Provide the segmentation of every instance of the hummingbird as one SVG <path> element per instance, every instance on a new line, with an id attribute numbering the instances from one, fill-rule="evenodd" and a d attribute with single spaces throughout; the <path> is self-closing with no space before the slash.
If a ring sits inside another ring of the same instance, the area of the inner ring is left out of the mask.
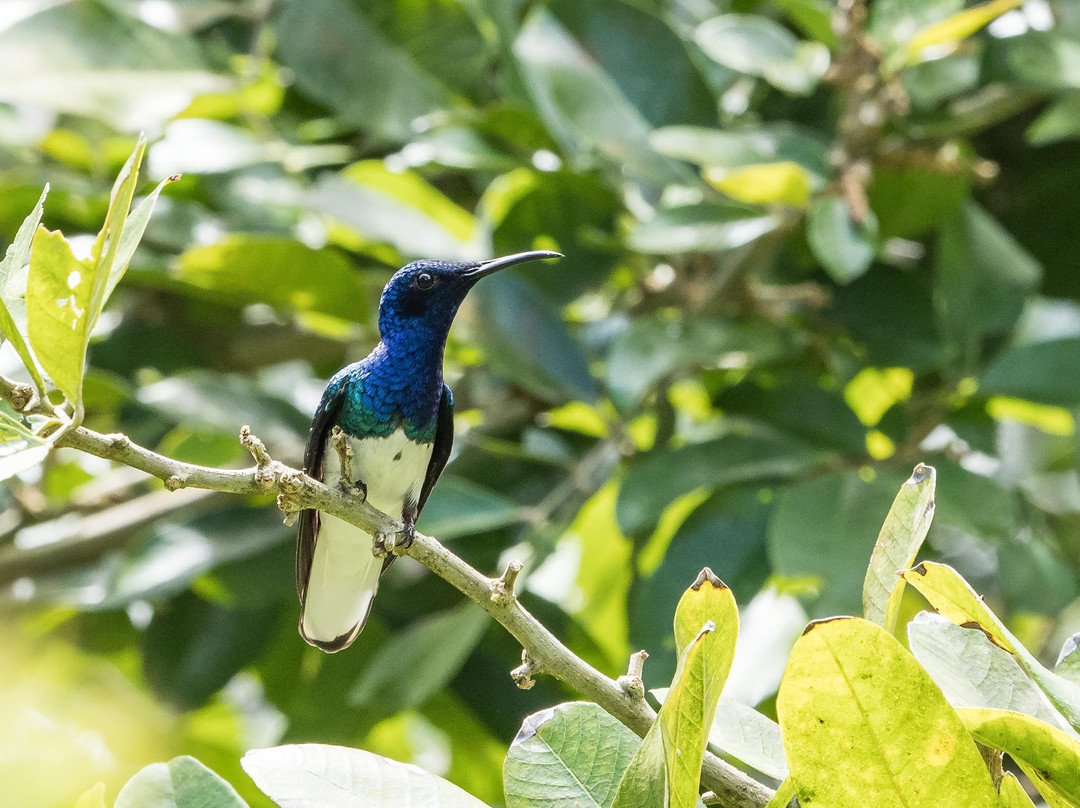
<path id="1" fill-rule="evenodd" d="M 381 340 L 366 358 L 342 369 L 330 379 L 316 410 L 305 451 L 304 472 L 330 486 L 358 489 L 372 506 L 405 525 L 400 544 L 408 547 L 415 534 L 415 523 L 450 456 L 453 442 L 453 394 L 443 380 L 443 354 L 448 333 L 458 308 L 477 281 L 507 267 L 529 261 L 563 257 L 552 251 L 530 251 L 479 262 L 416 260 L 397 271 L 387 284 L 380 299 L 378 323 Z M 374 536 L 336 517 L 309 509 L 299 514 L 296 560 L 297 585 L 301 606 L 299 632 L 306 642 L 331 654 L 349 646 L 361 632 L 369 615 L 382 572 L 393 562 L 394 555 L 377 556 Z M 347 441 L 348 450 L 338 449 L 341 439 Z M 342 457 L 348 458 L 349 467 L 342 469 Z"/>

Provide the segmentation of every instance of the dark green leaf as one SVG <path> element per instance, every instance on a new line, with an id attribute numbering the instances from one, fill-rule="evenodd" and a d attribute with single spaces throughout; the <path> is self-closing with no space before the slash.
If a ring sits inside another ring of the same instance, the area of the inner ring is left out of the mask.
<path id="1" fill-rule="evenodd" d="M 878 224 L 876 216 L 871 210 L 863 222 L 854 221 L 845 199 L 832 196 L 821 196 L 813 201 L 808 212 L 807 235 L 811 249 L 828 274 L 838 283 L 848 283 L 863 274 L 869 269 L 878 247 Z"/>
<path id="2" fill-rule="evenodd" d="M 1055 406 L 1070 407 L 1080 406 L 1080 338 L 1070 338 L 1022 345 L 1003 351 L 987 367 L 980 380 L 980 391 L 987 395 L 999 395 L 1015 397 Z"/>

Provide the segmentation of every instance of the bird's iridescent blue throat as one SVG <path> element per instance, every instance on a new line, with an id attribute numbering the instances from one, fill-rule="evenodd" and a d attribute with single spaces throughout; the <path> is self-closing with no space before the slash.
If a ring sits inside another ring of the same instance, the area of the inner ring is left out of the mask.
<path id="1" fill-rule="evenodd" d="M 393 276 L 384 289 L 379 308 L 380 343 L 364 361 L 343 370 L 331 380 L 330 385 L 348 383 L 339 424 L 349 434 L 385 437 L 401 427 L 412 441 L 427 443 L 433 441 L 442 391 L 442 364 L 444 347 L 451 324 L 464 298 L 478 280 L 507 267 L 528 261 L 562 257 L 558 252 L 532 251 L 481 262 L 422 260 L 407 264 Z"/>

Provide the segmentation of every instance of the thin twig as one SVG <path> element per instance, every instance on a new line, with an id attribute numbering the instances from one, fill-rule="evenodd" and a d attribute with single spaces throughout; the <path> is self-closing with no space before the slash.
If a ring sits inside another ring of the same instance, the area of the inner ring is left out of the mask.
<path id="1" fill-rule="evenodd" d="M 307 508 L 322 510 L 375 535 L 399 537 L 405 526 L 369 505 L 363 498 L 349 496 L 271 458 L 263 445 L 246 426 L 241 432 L 241 441 L 257 460 L 254 469 L 220 469 L 179 462 L 144 448 L 123 434 L 104 435 L 80 426 L 63 434 L 56 443 L 136 468 L 167 482 L 169 489 L 194 488 L 238 494 L 276 494 L 286 514 Z M 553 676 L 593 701 L 640 736 L 644 736 L 657 715 L 643 698 L 634 698 L 621 685 L 576 656 L 506 590 L 506 576 L 496 580 L 483 575 L 431 537 L 418 533 L 406 553 L 456 588 L 494 617 L 523 647 L 523 666 L 515 670 L 523 683 L 539 672 Z M 727 808 L 761 808 L 767 804 L 774 791 L 707 751 L 703 760 L 702 785 L 715 793 Z M 13 384 L 0 376 L 0 397 L 8 400 Z"/>

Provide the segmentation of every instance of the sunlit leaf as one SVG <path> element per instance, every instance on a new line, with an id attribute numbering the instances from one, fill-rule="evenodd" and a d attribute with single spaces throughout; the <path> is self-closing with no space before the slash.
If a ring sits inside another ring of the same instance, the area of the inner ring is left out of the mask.
<path id="1" fill-rule="evenodd" d="M 811 177 L 801 165 L 789 161 L 751 165 L 735 169 L 705 168 L 705 178 L 712 186 L 738 201 L 749 204 L 782 204 L 798 208 L 806 207 L 814 184 Z"/>
<path id="2" fill-rule="evenodd" d="M 117 796 L 115 808 L 207 808 L 247 808 L 247 804 L 227 782 L 194 758 L 188 756 L 176 757 L 168 763 L 155 763 L 145 767 L 128 782 Z"/>
<path id="3" fill-rule="evenodd" d="M 903 484 L 886 517 L 873 551 L 863 586 L 863 603 L 864 617 L 891 632 L 895 629 L 905 582 L 898 574 L 911 566 L 930 528 L 935 507 L 936 469 L 919 463 L 909 479 Z"/>
<path id="4" fill-rule="evenodd" d="M 667 255 L 683 253 L 721 252 L 741 247 L 775 230 L 779 223 L 777 217 L 761 214 L 761 210 L 737 205 L 718 203 L 701 203 L 692 205 L 659 209 L 654 217 L 634 226 L 629 235 L 629 242 L 634 249 L 647 254 Z"/>
<path id="5" fill-rule="evenodd" d="M 1068 723 L 1020 666 L 1012 655 L 995 644 L 983 633 L 962 628 L 941 615 L 923 612 L 908 624 L 907 631 L 910 650 L 931 676 L 954 707 L 999 709 L 1025 713 L 1067 732 L 1073 732 Z"/>
<path id="6" fill-rule="evenodd" d="M 105 784 L 100 782 L 82 794 L 76 802 L 74 808 L 107 808 L 105 802 Z"/>
<path id="7" fill-rule="evenodd" d="M 965 9 L 942 20 L 925 27 L 914 34 L 908 41 L 906 47 L 910 58 L 914 58 L 926 48 L 953 44 L 973 34 L 1006 12 L 1023 5 L 1024 0 L 991 0 L 976 6 Z"/>
<path id="8" fill-rule="evenodd" d="M 905 579 L 921 593 L 943 615 L 962 627 L 985 632 L 995 644 L 1014 656 L 1019 664 L 1035 681 L 1054 705 L 1076 730 L 1080 730 L 1080 685 L 1048 670 L 1011 634 L 964 579 L 950 567 L 939 563 L 925 562 L 903 573 Z"/>
<path id="9" fill-rule="evenodd" d="M 1010 772 L 1006 772 L 999 786 L 999 794 L 1002 808 L 1035 808 L 1034 804 L 1015 775 Z"/>
<path id="10" fill-rule="evenodd" d="M 1054 790 L 1074 804 L 1080 803 L 1080 741 L 1058 729 L 1028 715 L 1004 710 L 966 708 L 957 710 L 965 726 L 975 739 L 984 745 L 1007 752 L 1038 785 L 1049 783 Z"/>
<path id="11" fill-rule="evenodd" d="M 484 804 L 456 786 L 413 765 L 402 763 L 357 749 L 313 744 L 301 744 L 249 751 L 242 760 L 243 768 L 262 790 L 282 808 L 432 808 L 484 808 Z"/>
<path id="12" fill-rule="evenodd" d="M 1055 673 L 1080 684 L 1080 633 L 1075 633 L 1065 641 L 1060 652 L 1054 669 Z"/>
<path id="13" fill-rule="evenodd" d="M 614 798 L 617 785 L 641 741 L 632 731 L 595 704 L 570 701 L 527 717 L 509 748 L 503 770 L 503 777 L 507 808 L 560 808 L 571 805 L 587 808 L 609 808 Z"/>
<path id="14" fill-rule="evenodd" d="M 32 241 L 43 214 L 43 206 L 50 187 L 46 184 L 34 208 L 21 225 L 0 263 L 0 335 L 11 342 L 39 391 L 44 390 L 44 383 L 22 333 L 13 315 L 13 309 L 20 308 L 25 318 L 26 276 L 22 273 L 27 264 Z"/>
<path id="15" fill-rule="evenodd" d="M 936 808 L 946 803 L 974 808 L 997 808 L 997 794 L 980 754 L 951 707 L 925 671 L 892 636 L 876 625 L 856 618 L 837 618 L 813 623 L 795 646 L 776 701 L 788 761 L 801 805 L 863 805 Z"/>

